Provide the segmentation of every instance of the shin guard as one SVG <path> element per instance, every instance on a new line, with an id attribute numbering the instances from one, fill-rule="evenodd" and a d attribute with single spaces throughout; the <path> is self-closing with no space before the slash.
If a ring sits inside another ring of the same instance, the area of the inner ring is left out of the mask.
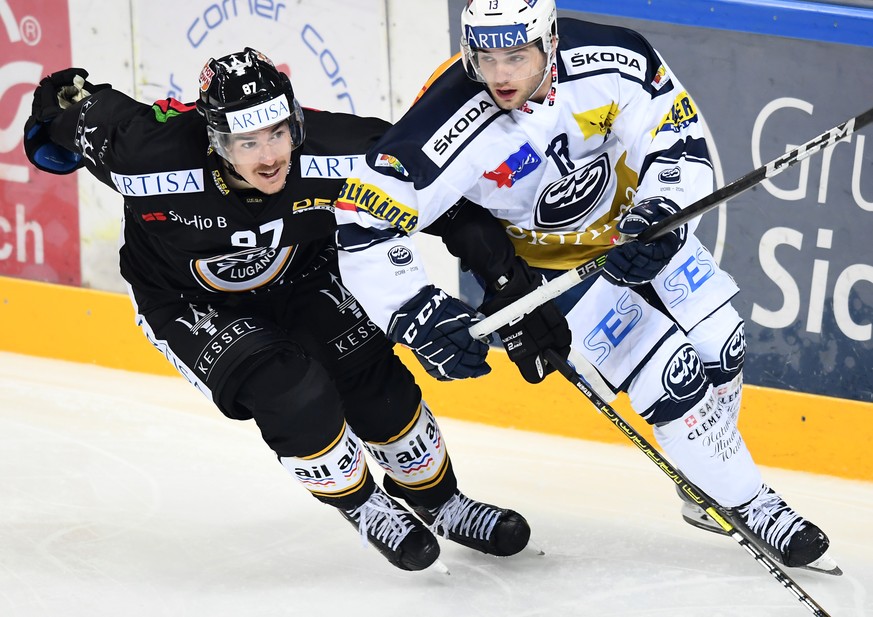
<path id="1" fill-rule="evenodd" d="M 723 506 L 732 507 L 745 503 L 756 494 L 762 483 L 760 471 L 754 462 L 736 426 L 735 416 L 718 403 L 713 387 L 708 385 L 709 391 L 702 401 L 680 418 L 654 427 L 655 437 L 666 453 L 687 478 Z"/>
<path id="2" fill-rule="evenodd" d="M 456 483 L 441 432 L 435 419 L 423 400 L 408 425 L 399 433 L 385 442 L 365 442 L 364 446 L 393 482 L 410 502 L 426 506 L 442 503 L 452 495 L 456 487 Z"/>
<path id="3" fill-rule="evenodd" d="M 372 491 L 374 483 L 367 467 L 360 441 L 345 422 L 342 430 L 335 440 L 321 451 L 311 455 L 299 457 L 279 457 L 281 464 L 308 490 L 319 500 L 334 506 L 344 508 L 356 507 L 365 501 Z"/>
<path id="4" fill-rule="evenodd" d="M 719 407 L 731 414 L 736 422 L 740 409 L 743 379 L 742 375 L 746 346 L 743 320 L 737 312 L 730 304 L 726 304 L 704 320 L 688 333 L 688 337 L 702 359 L 708 379 L 714 384 Z"/>

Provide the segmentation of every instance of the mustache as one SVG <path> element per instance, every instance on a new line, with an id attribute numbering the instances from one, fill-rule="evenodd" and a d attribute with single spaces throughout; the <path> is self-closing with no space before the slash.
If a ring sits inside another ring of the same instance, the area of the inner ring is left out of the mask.
<path id="1" fill-rule="evenodd" d="M 277 171 L 289 166 L 289 162 L 284 162 L 278 164 L 266 166 L 259 166 L 254 169 L 254 173 L 269 173 Z"/>

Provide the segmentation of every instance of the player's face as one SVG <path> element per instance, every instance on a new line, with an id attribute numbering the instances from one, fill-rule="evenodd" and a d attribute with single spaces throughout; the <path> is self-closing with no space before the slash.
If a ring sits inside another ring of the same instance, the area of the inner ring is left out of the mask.
<path id="1" fill-rule="evenodd" d="M 549 80 L 543 80 L 548 57 L 535 43 L 525 45 L 513 48 L 476 51 L 475 61 L 492 97 L 501 109 L 508 110 L 520 108 L 527 100 L 543 101 L 551 85 Z"/>
<path id="2" fill-rule="evenodd" d="M 284 186 L 287 178 L 292 150 L 292 139 L 287 121 L 278 124 L 248 133 L 232 135 L 227 147 L 228 159 L 232 162 L 237 173 L 254 188 L 266 194 L 278 193 Z"/>

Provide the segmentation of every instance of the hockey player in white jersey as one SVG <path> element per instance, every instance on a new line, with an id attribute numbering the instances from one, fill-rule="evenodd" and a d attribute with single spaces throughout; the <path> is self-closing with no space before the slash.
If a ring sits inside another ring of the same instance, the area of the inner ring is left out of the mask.
<path id="1" fill-rule="evenodd" d="M 371 149 L 359 177 L 349 177 L 336 204 L 342 275 L 372 318 L 394 340 L 411 347 L 431 374 L 443 379 L 474 377 L 489 371 L 484 354 L 466 331 L 477 311 L 431 285 L 409 235 L 424 228 L 447 225 L 462 229 L 447 246 L 482 282 L 487 295 L 479 311 L 489 315 L 566 270 L 609 250 L 604 270 L 527 317 L 497 330 L 508 353 L 528 381 L 540 382 L 550 370 L 540 352 L 552 348 L 567 356 L 558 306 L 572 332 L 572 348 L 596 369 L 601 390 L 626 391 L 635 411 L 652 426 L 658 442 L 684 475 L 727 509 L 736 510 L 763 546 L 785 565 L 839 572 L 826 553 L 829 538 L 766 485 L 737 428 L 745 344 L 742 319 L 730 303 L 739 288 L 694 235 L 693 222 L 647 245 L 632 241 L 612 247 L 620 234 L 638 235 L 650 225 L 712 192 L 713 171 L 699 109 L 659 54 L 636 31 L 557 17 L 554 0 L 469 0 L 462 12 L 462 56 L 441 67 L 403 118 Z M 707 520 L 683 509 L 687 521 L 707 528 Z"/>

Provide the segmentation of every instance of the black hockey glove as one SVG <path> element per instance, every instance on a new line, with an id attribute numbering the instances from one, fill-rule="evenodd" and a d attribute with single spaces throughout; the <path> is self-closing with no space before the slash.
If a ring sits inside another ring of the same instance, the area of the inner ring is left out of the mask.
<path id="1" fill-rule="evenodd" d="M 26 122 L 24 130 L 24 147 L 28 160 L 38 169 L 56 174 L 68 174 L 83 166 L 83 158 L 79 153 L 73 152 L 54 143 L 49 136 L 49 126 L 52 120 L 68 107 L 99 90 L 111 87 L 107 84 L 94 85 L 84 80 L 88 74 L 84 69 L 70 68 L 52 74 L 42 79 L 34 91 L 31 115 Z"/>
<path id="2" fill-rule="evenodd" d="M 412 349 L 428 374 L 442 381 L 462 379 L 485 375 L 491 371 L 485 360 L 488 349 L 487 344 L 472 337 L 467 329 L 479 320 L 474 309 L 432 285 L 428 285 L 393 314 L 387 331 L 388 338 Z"/>
<path id="3" fill-rule="evenodd" d="M 603 274 L 614 284 L 627 287 L 651 282 L 683 246 L 687 240 L 688 226 L 686 224 L 645 245 L 635 240 L 616 246 L 609 251 L 603 269 Z M 617 230 L 626 236 L 637 237 L 653 224 L 678 211 L 680 207 L 671 200 L 661 197 L 654 197 L 643 200 L 632 208 L 619 222 Z"/>
<path id="4" fill-rule="evenodd" d="M 553 301 L 548 301 L 520 319 L 498 329 L 497 332 L 509 357 L 517 366 L 524 379 L 530 383 L 539 383 L 555 369 L 546 362 L 542 356 L 542 352 L 548 349 L 553 349 L 566 359 L 570 350 L 571 334 L 565 317 Z M 502 283 L 503 277 L 494 285 L 496 292 L 494 297 L 485 302 L 479 309 L 484 315 L 491 315 L 532 291 L 542 284 L 543 278 L 535 274 L 521 258 L 516 257 L 513 267 L 507 274 L 508 281 Z"/>

